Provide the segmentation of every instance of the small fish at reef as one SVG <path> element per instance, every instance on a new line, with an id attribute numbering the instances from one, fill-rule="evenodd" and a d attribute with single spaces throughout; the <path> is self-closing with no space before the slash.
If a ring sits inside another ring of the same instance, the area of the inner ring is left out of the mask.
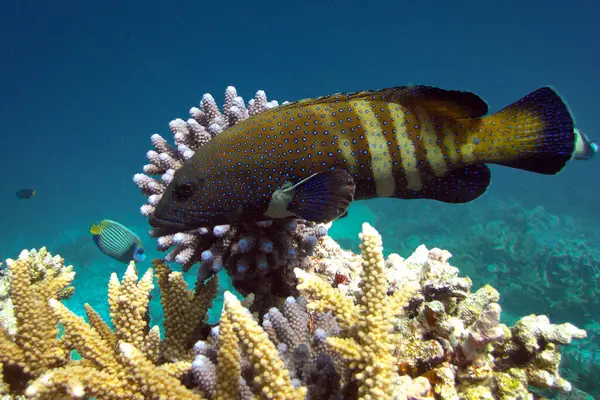
<path id="1" fill-rule="evenodd" d="M 103 253 L 123 263 L 128 263 L 132 260 L 138 262 L 144 261 L 146 257 L 141 240 L 136 234 L 121 224 L 110 220 L 104 220 L 99 224 L 91 225 L 90 232 L 93 236 L 94 242 Z"/>
<path id="2" fill-rule="evenodd" d="M 490 170 L 486 164 L 495 164 L 547 175 L 557 174 L 572 159 L 591 159 L 599 147 L 576 129 L 570 112 L 560 96 L 550 86 L 539 89 L 494 114 L 488 115 L 488 104 L 475 94 L 426 86 L 406 86 L 302 100 L 272 108 L 228 128 L 199 149 L 174 175 L 150 219 L 150 224 L 162 233 L 190 230 L 198 227 L 277 218 L 296 217 L 315 222 L 327 222 L 343 216 L 352 200 L 385 197 L 405 199 L 431 199 L 448 203 L 468 203 L 480 197 L 490 184 Z"/>
<path id="3" fill-rule="evenodd" d="M 36 194 L 36 191 L 33 189 L 21 189 L 15 192 L 16 196 L 19 199 L 29 199 L 33 198 Z"/>
<path id="4" fill-rule="evenodd" d="M 589 139 L 581 132 L 575 127 L 575 133 L 584 139 L 576 142 L 576 147 L 573 158 L 579 160 L 585 160 L 589 159 L 597 152 L 599 147 L 597 142 L 600 142 L 600 138 Z"/>

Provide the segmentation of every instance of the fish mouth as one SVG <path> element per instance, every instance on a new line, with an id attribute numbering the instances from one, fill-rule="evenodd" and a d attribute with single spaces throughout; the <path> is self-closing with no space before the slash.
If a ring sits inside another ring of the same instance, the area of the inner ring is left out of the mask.
<path id="1" fill-rule="evenodd" d="M 155 229 L 155 233 L 161 236 L 163 235 L 196 230 L 200 228 L 206 228 L 221 225 L 231 224 L 233 221 L 225 214 L 221 214 L 215 215 L 215 213 L 192 210 L 178 210 L 167 208 L 157 209 L 148 219 L 150 225 Z"/>
<path id="2" fill-rule="evenodd" d="M 157 229 L 160 234 L 170 234 L 179 232 L 183 232 L 191 230 L 198 228 L 198 226 L 188 224 L 169 220 L 160 217 L 155 215 L 149 216 L 149 223 L 152 227 Z"/>

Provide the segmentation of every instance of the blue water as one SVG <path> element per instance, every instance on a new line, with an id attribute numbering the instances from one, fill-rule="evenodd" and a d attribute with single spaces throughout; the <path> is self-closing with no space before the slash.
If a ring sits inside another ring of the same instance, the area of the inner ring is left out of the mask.
<path id="1" fill-rule="evenodd" d="M 457 2 L 343 1 L 263 2 L 137 1 L 109 0 L 100 2 L 3 2 L 0 14 L 0 157 L 4 170 L 0 194 L 0 258 L 15 257 L 21 249 L 46 246 L 77 266 L 77 292 L 68 305 L 78 312 L 86 300 L 105 313 L 106 284 L 112 270 L 122 274 L 125 267 L 100 254 L 87 233 L 90 224 L 105 218 L 117 220 L 138 232 L 148 247 L 150 258 L 159 256 L 146 232 L 149 226 L 138 210 L 145 200 L 132 181 L 133 174 L 141 171 L 153 132 L 169 137 L 168 122 L 185 116 L 206 91 L 212 93 L 220 104 L 225 86 L 234 85 L 247 100 L 262 88 L 272 100 L 292 100 L 338 92 L 418 83 L 476 92 L 486 100 L 494 111 L 541 86 L 552 84 L 568 102 L 582 131 L 598 137 L 598 107 L 600 51 L 600 3 L 593 1 L 549 1 Z M 406 257 L 419 243 L 447 248 L 455 255 L 453 261 L 474 279 L 476 286 L 490 281 L 511 300 L 503 303 L 507 313 L 523 314 L 518 304 L 534 304 L 526 312 L 546 313 L 562 323 L 569 315 L 580 325 L 599 325 L 600 311 L 584 306 L 600 296 L 598 261 L 551 267 L 551 286 L 540 296 L 575 297 L 579 307 L 563 311 L 552 301 L 530 301 L 527 286 L 516 286 L 530 255 L 526 250 L 512 258 L 484 242 L 472 257 L 465 247 L 479 227 L 495 220 L 515 228 L 521 226 L 513 206 L 510 212 L 493 202 L 509 203 L 521 210 L 532 210 L 539 205 L 562 222 L 551 229 L 522 232 L 520 238 L 536 236 L 540 246 L 556 247 L 559 240 L 581 238 L 593 254 L 600 253 L 598 200 L 600 160 L 573 163 L 557 176 L 544 176 L 498 167 L 493 169 L 493 184 L 484 198 L 467 205 L 453 206 L 424 201 L 376 200 L 354 204 L 347 219 L 337 222 L 331 234 L 347 247 L 356 247 L 360 223 L 368 219 L 383 233 L 388 252 L 397 251 Z M 560 276 L 569 274 L 559 268 L 574 269 L 589 282 L 584 290 Z M 36 188 L 37 196 L 28 201 L 18 200 L 13 193 L 20 188 Z M 590 355 L 600 347 L 599 334 L 587 344 Z M 531 286 L 543 285 L 530 275 Z"/>

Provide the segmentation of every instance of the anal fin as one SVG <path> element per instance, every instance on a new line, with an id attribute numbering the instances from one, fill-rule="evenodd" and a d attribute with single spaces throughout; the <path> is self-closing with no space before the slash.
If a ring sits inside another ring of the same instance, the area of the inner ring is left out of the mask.
<path id="1" fill-rule="evenodd" d="M 484 194 L 491 181 L 491 173 L 488 167 L 484 164 L 476 164 L 447 172 L 443 177 L 433 179 L 425 184 L 422 190 L 409 192 L 404 198 L 413 199 L 430 199 L 442 202 L 458 204 L 471 202 Z"/>

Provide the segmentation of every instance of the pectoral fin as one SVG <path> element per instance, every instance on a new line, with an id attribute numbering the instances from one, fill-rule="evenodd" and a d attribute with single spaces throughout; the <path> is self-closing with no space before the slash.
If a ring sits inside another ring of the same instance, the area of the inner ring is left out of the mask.
<path id="1" fill-rule="evenodd" d="M 348 207 L 354 198 L 355 184 L 353 179 L 349 173 L 343 170 L 337 169 L 323 171 L 313 175 L 292 186 L 285 187 L 274 192 L 267 210 L 264 215 L 271 218 L 282 218 L 293 216 L 306 220 L 319 223 L 332 221 L 346 214 Z"/>

